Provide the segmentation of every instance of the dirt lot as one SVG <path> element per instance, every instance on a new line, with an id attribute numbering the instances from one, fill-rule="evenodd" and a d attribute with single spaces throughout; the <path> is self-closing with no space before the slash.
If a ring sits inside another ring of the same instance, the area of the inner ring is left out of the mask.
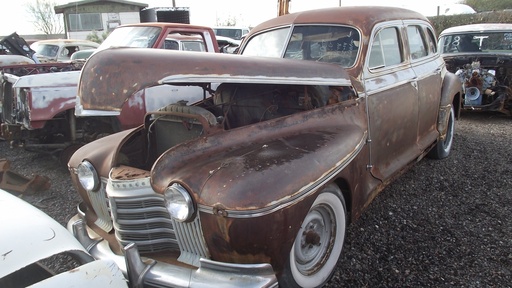
<path id="1" fill-rule="evenodd" d="M 451 156 L 447 159 L 439 161 L 424 159 L 380 194 L 359 220 L 350 226 L 339 266 L 329 287 L 478 287 L 512 287 L 512 157 L 512 118 L 498 114 L 464 113 L 456 125 L 455 140 Z M 47 155 L 36 154 L 18 149 L 10 149 L 8 143 L 0 140 L 0 158 L 6 158 L 11 161 L 12 170 L 30 177 L 36 174 L 50 177 L 52 187 L 48 190 L 34 195 L 23 196 L 24 199 L 45 211 L 63 225 L 75 212 L 79 199 L 71 185 L 67 169 Z"/>

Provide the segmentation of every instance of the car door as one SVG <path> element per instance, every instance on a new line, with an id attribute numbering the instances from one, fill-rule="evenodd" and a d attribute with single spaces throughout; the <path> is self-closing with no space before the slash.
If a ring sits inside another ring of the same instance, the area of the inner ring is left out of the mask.
<path id="1" fill-rule="evenodd" d="M 402 21 L 393 21 L 381 25 L 373 29 L 368 50 L 364 74 L 365 91 L 367 96 L 370 151 L 370 165 L 372 176 L 385 181 L 419 153 L 416 145 L 418 120 L 418 90 L 416 76 L 410 65 L 404 46 L 403 26 Z"/>
<path id="2" fill-rule="evenodd" d="M 418 145 L 421 149 L 425 149 L 437 139 L 438 133 L 436 127 L 440 102 L 440 97 L 442 81 L 441 73 L 444 62 L 437 52 L 436 43 L 433 32 L 428 26 L 423 23 L 415 21 L 404 21 L 406 26 L 408 47 L 410 56 L 411 66 L 416 76 L 418 88 L 418 102 L 419 106 L 418 113 Z"/>

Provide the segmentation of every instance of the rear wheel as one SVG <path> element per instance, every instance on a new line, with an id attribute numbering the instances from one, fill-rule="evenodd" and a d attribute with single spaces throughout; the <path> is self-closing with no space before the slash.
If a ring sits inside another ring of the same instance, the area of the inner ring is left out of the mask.
<path id="1" fill-rule="evenodd" d="M 453 142 L 455 123 L 455 114 L 454 109 L 452 106 L 450 113 L 448 122 L 446 135 L 444 139 L 437 142 L 436 146 L 428 153 L 428 157 L 435 159 L 441 159 L 446 158 L 450 154 L 451 148 Z"/>
<path id="2" fill-rule="evenodd" d="M 332 277 L 342 250 L 343 246 L 346 228 L 346 210 L 344 200 L 338 187 L 334 185 L 329 185 L 320 193 L 310 209 L 303 222 L 290 252 L 287 267 L 280 280 L 280 286 L 289 287 L 321 287 Z"/>

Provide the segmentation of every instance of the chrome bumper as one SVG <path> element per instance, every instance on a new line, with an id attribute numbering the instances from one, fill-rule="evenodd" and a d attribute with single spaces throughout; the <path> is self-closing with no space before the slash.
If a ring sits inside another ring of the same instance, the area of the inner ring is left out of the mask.
<path id="1" fill-rule="evenodd" d="M 132 243 L 124 247 L 125 257 L 116 254 L 110 249 L 107 241 L 99 237 L 91 237 L 88 231 L 93 232 L 87 229 L 85 222 L 79 214 L 69 220 L 67 228 L 92 256 L 97 259 L 109 259 L 115 262 L 130 282 L 130 286 L 134 288 L 139 287 L 278 287 L 276 276 L 270 264 L 237 264 L 218 262 L 203 258 L 200 259 L 199 268 L 187 268 L 140 257 L 136 244 Z"/>

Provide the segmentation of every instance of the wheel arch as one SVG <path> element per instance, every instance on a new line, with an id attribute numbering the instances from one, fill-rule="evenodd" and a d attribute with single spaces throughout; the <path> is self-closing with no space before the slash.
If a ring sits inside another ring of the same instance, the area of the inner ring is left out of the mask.
<path id="1" fill-rule="evenodd" d="M 453 73 L 447 72 L 443 79 L 439 111 L 437 122 L 437 129 L 440 135 L 440 139 L 444 138 L 447 130 L 448 122 L 450 115 L 451 107 L 453 106 L 455 113 L 455 118 L 458 119 L 460 115 L 461 105 L 462 85 L 458 77 Z"/>
<path id="2" fill-rule="evenodd" d="M 339 178 L 334 181 L 334 184 L 341 190 L 342 196 L 345 202 L 346 215 L 347 223 L 348 224 L 352 222 L 351 211 L 352 213 L 352 191 L 350 188 L 349 182 L 345 179 L 343 178 Z"/>

